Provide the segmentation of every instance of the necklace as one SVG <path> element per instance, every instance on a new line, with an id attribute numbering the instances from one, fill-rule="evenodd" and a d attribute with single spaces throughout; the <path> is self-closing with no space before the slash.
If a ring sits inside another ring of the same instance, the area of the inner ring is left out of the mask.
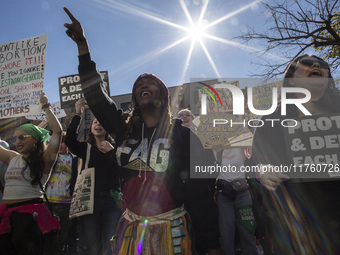
<path id="1" fill-rule="evenodd" d="M 148 145 L 146 157 L 146 160 L 144 168 L 144 178 L 143 185 L 146 180 L 146 172 L 147 160 L 150 150 L 150 149 L 154 135 L 157 129 L 156 127 L 153 131 L 152 135 L 150 139 L 150 141 Z M 145 124 L 143 122 L 142 127 L 142 143 L 140 157 L 140 164 L 139 175 L 137 176 L 141 177 L 142 165 L 142 158 L 144 150 L 144 145 L 145 147 L 144 140 L 144 128 Z"/>

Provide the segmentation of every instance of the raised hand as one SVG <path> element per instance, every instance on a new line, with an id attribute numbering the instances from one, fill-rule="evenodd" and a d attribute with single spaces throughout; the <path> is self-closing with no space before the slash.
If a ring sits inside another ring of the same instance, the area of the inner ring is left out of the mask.
<path id="1" fill-rule="evenodd" d="M 273 168 L 274 167 L 270 165 L 258 165 L 260 173 L 261 173 L 260 176 L 259 180 L 262 185 L 268 190 L 273 191 L 275 191 L 281 183 L 291 178 L 287 175 L 280 172 L 274 172 L 273 170 L 269 170 Z"/>
<path id="2" fill-rule="evenodd" d="M 40 96 L 40 102 L 42 105 L 43 106 L 47 104 L 48 104 L 48 99 L 44 92 L 42 92 Z"/>
<path id="3" fill-rule="evenodd" d="M 72 14 L 66 7 L 62 7 L 67 14 L 71 20 L 72 22 L 71 24 L 67 23 L 64 23 L 64 26 L 67 28 L 66 33 L 77 45 L 78 47 L 79 55 L 81 55 L 85 54 L 89 52 L 89 49 L 87 41 L 82 27 L 80 23 Z"/>
<path id="4" fill-rule="evenodd" d="M 75 104 L 76 114 L 81 115 L 85 108 L 86 104 L 85 98 L 82 98 L 78 100 L 77 101 Z"/>
<path id="5" fill-rule="evenodd" d="M 98 148 L 101 152 L 106 153 L 114 149 L 113 145 L 111 144 L 107 141 L 102 141 L 100 145 L 100 148 Z"/>

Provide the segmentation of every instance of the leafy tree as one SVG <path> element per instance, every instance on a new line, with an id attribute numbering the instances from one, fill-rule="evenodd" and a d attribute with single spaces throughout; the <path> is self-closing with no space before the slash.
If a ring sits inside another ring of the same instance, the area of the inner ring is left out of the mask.
<path id="1" fill-rule="evenodd" d="M 340 64 L 339 57 L 340 59 L 340 44 L 338 43 L 339 44 L 333 43 L 335 44 L 331 44 L 323 46 L 318 47 L 314 46 L 317 51 L 323 56 L 323 58 L 333 65 L 333 66 L 338 67 Z M 331 29 L 330 31 L 333 30 L 339 38 L 340 32 L 340 12 L 336 12 L 332 18 Z M 320 36 L 326 40 L 330 41 L 334 40 L 333 36 L 329 31 L 328 29 L 327 29 L 320 32 Z"/>
<path id="2" fill-rule="evenodd" d="M 340 11 L 339 0 L 287 0 L 283 1 L 275 0 L 268 3 L 263 3 L 265 10 L 265 14 L 268 18 L 267 23 L 269 27 L 264 33 L 257 32 L 254 28 L 248 27 L 247 32 L 238 37 L 248 43 L 255 40 L 263 44 L 264 49 L 263 54 L 274 53 L 278 58 L 269 60 L 264 58 L 258 64 L 264 68 L 263 74 L 254 74 L 254 76 L 261 76 L 271 78 L 284 73 L 286 67 L 291 60 L 302 54 L 309 53 L 311 49 L 317 50 L 319 56 L 330 62 L 334 71 L 340 64 Z"/>

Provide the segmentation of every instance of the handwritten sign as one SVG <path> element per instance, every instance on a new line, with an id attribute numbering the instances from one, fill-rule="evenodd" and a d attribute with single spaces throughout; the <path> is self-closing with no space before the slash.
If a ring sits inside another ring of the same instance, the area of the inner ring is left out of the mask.
<path id="1" fill-rule="evenodd" d="M 340 171 L 339 167 L 340 161 L 340 117 L 339 113 L 334 115 L 316 116 L 305 117 L 297 120 L 297 125 L 293 128 L 294 122 L 291 123 L 291 127 L 285 128 L 286 145 L 288 153 L 292 159 L 292 164 L 296 167 L 290 172 L 298 174 L 299 178 L 321 178 L 340 177 Z"/>
<path id="2" fill-rule="evenodd" d="M 6 118 L 24 116 L 30 114 L 38 114 L 41 112 L 40 95 L 43 89 L 44 71 L 46 51 L 47 34 L 39 36 L 33 37 L 7 43 L 0 45 L 0 118 Z"/>
<path id="3" fill-rule="evenodd" d="M 222 145 L 226 148 L 237 147 L 251 147 L 252 145 L 253 135 L 245 125 L 244 127 L 244 122 L 232 114 L 228 113 L 214 112 L 216 113 L 209 113 L 206 115 L 201 115 L 196 131 L 197 136 L 199 137 L 203 145 L 207 149 L 211 149 L 215 145 Z M 223 124 L 220 122 L 215 120 L 223 120 Z"/>
<path id="4" fill-rule="evenodd" d="M 252 91 L 253 95 L 253 105 L 255 109 L 260 110 L 266 110 L 271 108 L 273 99 L 273 95 L 272 91 L 274 87 L 281 88 L 282 86 L 282 82 L 272 82 L 274 83 L 270 83 L 254 87 L 253 87 Z M 278 98 L 280 98 L 280 89 L 278 89 Z"/>
<path id="5" fill-rule="evenodd" d="M 61 108 L 59 100 L 58 102 L 52 103 L 51 106 L 51 110 L 55 115 L 58 119 L 59 119 L 66 116 L 66 114 L 64 110 L 62 109 Z M 46 115 L 42 110 L 41 114 L 37 115 L 27 115 L 26 118 L 32 120 L 46 120 Z"/>
<path id="6" fill-rule="evenodd" d="M 71 75 L 58 78 L 59 84 L 59 91 L 61 104 L 61 108 L 63 109 L 71 107 L 74 107 L 76 101 L 83 97 L 84 97 L 82 91 L 80 80 L 80 78 L 78 74 L 73 74 L 75 75 Z M 108 73 L 109 72 L 105 71 L 100 72 L 104 83 L 104 87 L 108 95 L 110 96 L 109 85 L 108 77 Z"/>
<path id="7" fill-rule="evenodd" d="M 217 96 L 211 90 L 203 86 L 201 87 L 211 92 L 212 98 L 211 96 L 207 96 L 207 112 L 223 112 L 221 113 L 227 112 L 231 112 L 233 109 L 233 99 L 232 94 L 229 89 L 223 88 L 215 88 L 215 85 L 211 85 L 216 91 L 220 98 L 222 103 L 222 106 Z M 223 83 L 225 84 L 232 85 L 238 87 L 239 87 L 239 83 L 238 81 L 234 81 L 234 82 Z M 200 95 L 198 96 L 201 98 L 202 93 L 206 94 L 206 92 L 201 90 L 199 90 Z M 223 84 L 222 82 L 218 85 Z"/>

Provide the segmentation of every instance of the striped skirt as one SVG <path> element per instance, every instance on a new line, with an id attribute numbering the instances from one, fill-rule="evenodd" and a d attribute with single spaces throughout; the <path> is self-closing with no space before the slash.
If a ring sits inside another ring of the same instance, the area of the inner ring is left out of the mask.
<path id="1" fill-rule="evenodd" d="M 142 254 L 147 255 L 151 254 L 170 255 L 178 254 L 187 255 L 191 255 L 193 250 L 192 233 L 193 232 L 190 218 L 188 213 L 185 211 L 183 206 L 180 207 L 165 213 L 153 216 L 146 217 L 137 215 L 127 209 L 123 214 L 118 224 L 116 235 L 116 237 L 113 241 L 113 254 L 122 255 L 138 255 Z"/>

